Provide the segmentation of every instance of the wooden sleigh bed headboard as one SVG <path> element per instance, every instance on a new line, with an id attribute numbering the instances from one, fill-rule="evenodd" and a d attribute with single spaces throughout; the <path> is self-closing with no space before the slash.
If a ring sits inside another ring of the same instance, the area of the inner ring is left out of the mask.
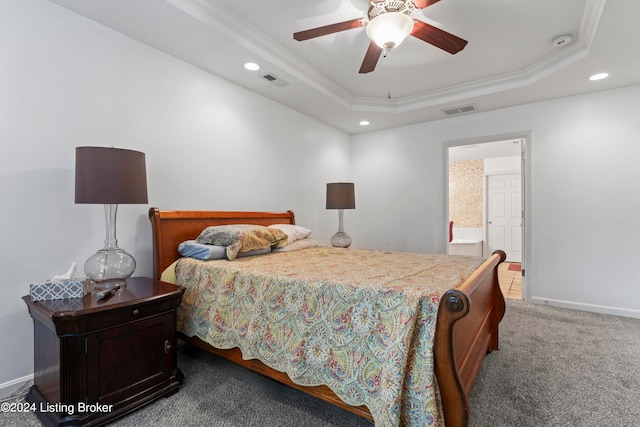
<path id="1" fill-rule="evenodd" d="M 458 288 L 449 290 L 442 295 L 439 307 L 434 342 L 434 368 L 439 386 L 446 427 L 468 426 L 470 415 L 468 399 L 486 353 L 498 349 L 498 326 L 505 313 L 505 302 L 498 283 L 498 265 L 506 259 L 504 251 L 496 251 Z M 162 211 L 156 208 L 149 208 L 149 218 L 152 224 L 153 242 L 154 278 L 158 279 L 164 270 L 181 256 L 176 249 L 182 241 L 195 239 L 205 227 L 213 225 L 248 223 L 263 225 L 279 223 L 296 224 L 293 211 L 279 212 L 185 211 Z M 307 387 L 296 384 L 285 374 L 270 368 L 256 359 L 244 360 L 238 349 L 226 350 L 217 349 L 197 338 L 191 338 L 180 334 L 181 338 L 201 348 L 229 359 L 243 366 L 369 419 L 371 415 L 365 406 L 355 407 L 345 404 L 326 386 Z"/>
<path id="2" fill-rule="evenodd" d="M 203 229 L 210 225 L 240 224 L 245 223 L 264 225 L 269 225 L 278 223 L 295 224 L 295 219 L 293 211 L 277 212 L 248 212 L 226 211 L 164 211 L 151 207 L 148 214 L 152 225 L 153 239 L 153 260 L 154 266 L 153 275 L 154 279 L 159 279 L 163 271 L 181 256 L 178 251 L 179 244 L 187 240 L 193 240 L 200 234 Z"/>

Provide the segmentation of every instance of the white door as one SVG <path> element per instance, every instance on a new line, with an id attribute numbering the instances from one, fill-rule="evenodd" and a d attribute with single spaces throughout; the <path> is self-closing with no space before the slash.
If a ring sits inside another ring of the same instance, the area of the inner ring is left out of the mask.
<path id="1" fill-rule="evenodd" d="M 505 174 L 503 175 L 489 175 L 487 183 L 487 218 L 488 222 L 487 231 L 487 237 L 489 253 L 497 249 L 501 249 L 506 252 L 506 260 L 512 262 L 522 262 L 522 214 L 521 191 L 521 174 Z"/>

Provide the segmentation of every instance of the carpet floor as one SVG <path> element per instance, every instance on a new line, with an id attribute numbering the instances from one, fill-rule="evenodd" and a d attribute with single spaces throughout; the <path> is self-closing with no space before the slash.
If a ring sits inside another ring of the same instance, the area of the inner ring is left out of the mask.
<path id="1" fill-rule="evenodd" d="M 507 312 L 500 328 L 500 350 L 487 355 L 470 398 L 471 427 L 610 426 L 637 426 L 640 422 L 640 320 L 529 304 L 514 300 L 507 300 Z M 333 427 L 372 427 L 372 423 L 343 410 L 239 367 L 187 344 L 179 347 L 178 363 L 186 378 L 178 394 L 160 400 L 111 424 L 118 427 L 163 426 L 264 427 Z M 39 426 L 36 416 L 29 413 L 0 413 L 0 425 Z"/>

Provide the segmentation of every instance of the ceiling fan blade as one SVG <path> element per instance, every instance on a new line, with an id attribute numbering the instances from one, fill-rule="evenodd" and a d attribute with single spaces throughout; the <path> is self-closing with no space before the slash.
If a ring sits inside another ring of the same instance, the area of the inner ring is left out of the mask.
<path id="1" fill-rule="evenodd" d="M 374 70 L 379 59 L 380 55 L 382 51 L 382 48 L 378 46 L 375 42 L 371 41 L 366 53 L 359 72 L 363 74 L 368 73 Z"/>
<path id="2" fill-rule="evenodd" d="M 452 54 L 455 54 L 464 49 L 468 42 L 467 41 L 445 31 L 421 21 L 417 20 L 414 20 L 414 27 L 411 33 L 411 35 L 435 46 Z"/>
<path id="3" fill-rule="evenodd" d="M 367 21 L 362 18 L 356 19 L 324 26 L 302 31 L 293 34 L 293 38 L 298 41 L 302 41 L 342 31 L 361 27 L 365 25 Z"/>
<path id="4" fill-rule="evenodd" d="M 418 9 L 422 9 L 427 7 L 433 4 L 438 2 L 440 0 L 413 0 L 413 2 L 414 6 Z"/>

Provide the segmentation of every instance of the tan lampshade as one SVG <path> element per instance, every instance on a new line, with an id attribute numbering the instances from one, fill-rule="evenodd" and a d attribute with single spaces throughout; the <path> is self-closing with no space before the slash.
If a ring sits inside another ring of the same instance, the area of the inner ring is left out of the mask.
<path id="1" fill-rule="evenodd" d="M 86 204 L 148 204 L 145 158 L 145 153 L 131 150 L 106 147 L 76 147 L 75 203 Z"/>
<path id="2" fill-rule="evenodd" d="M 344 183 L 340 182 L 338 183 L 328 183 L 327 186 L 326 205 L 326 209 L 355 209 L 355 202 L 354 183 Z"/>

